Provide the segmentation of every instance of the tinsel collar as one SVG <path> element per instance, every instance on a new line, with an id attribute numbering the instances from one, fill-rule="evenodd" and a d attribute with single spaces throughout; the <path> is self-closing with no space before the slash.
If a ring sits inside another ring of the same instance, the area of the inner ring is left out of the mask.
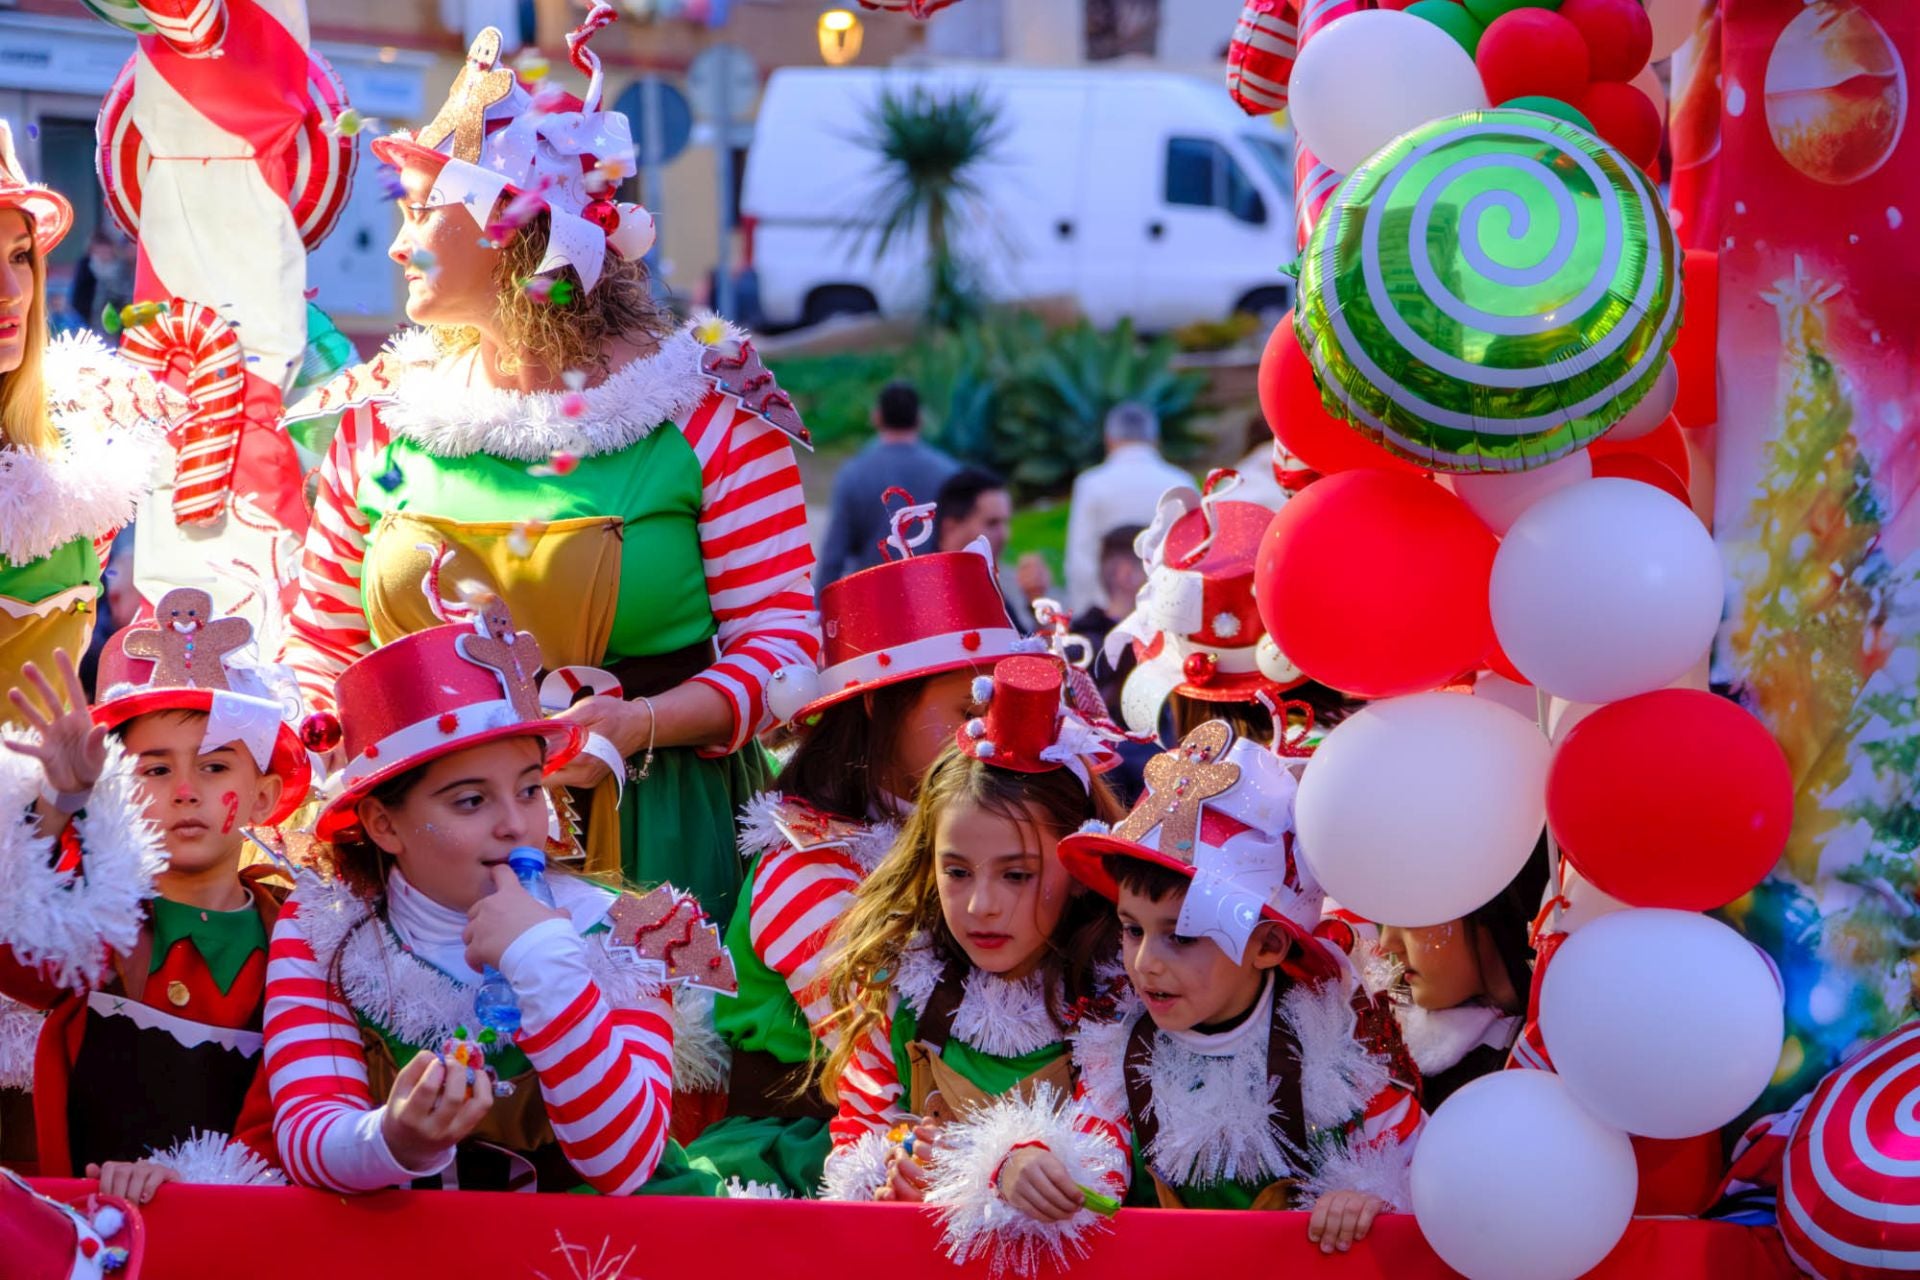
<path id="1" fill-rule="evenodd" d="M 1047 973 L 1043 970 L 1012 982 L 970 966 L 963 980 L 963 995 L 954 1016 L 953 1035 L 975 1050 L 996 1057 L 1010 1058 L 1023 1056 L 1063 1041 L 1065 1033 L 1049 1008 Z M 919 1017 L 945 973 L 946 964 L 931 939 L 917 934 L 901 957 L 892 986 L 903 1003 Z"/>

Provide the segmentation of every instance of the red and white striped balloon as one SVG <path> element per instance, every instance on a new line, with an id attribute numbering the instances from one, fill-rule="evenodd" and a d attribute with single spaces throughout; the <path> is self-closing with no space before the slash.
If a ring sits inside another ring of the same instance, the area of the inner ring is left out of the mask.
<path id="1" fill-rule="evenodd" d="M 139 0 L 139 6 L 152 29 L 180 54 L 193 59 L 213 56 L 225 38 L 227 27 L 227 0 Z"/>
<path id="2" fill-rule="evenodd" d="M 1303 144 L 1295 139 L 1296 225 L 1298 248 L 1304 251 L 1319 216 L 1344 177 L 1321 161 Z"/>
<path id="3" fill-rule="evenodd" d="M 1779 1200 L 1779 1226 L 1788 1250 L 1803 1269 L 1823 1280 L 1874 1280 L 1920 1273 L 1920 1023 L 1913 1023 L 1874 1042 L 1823 1080 L 1811 1097 L 1789 1143 Z"/>
<path id="4" fill-rule="evenodd" d="M 1288 84 L 1297 50 L 1293 0 L 1247 0 L 1243 7 L 1227 53 L 1227 87 L 1235 102 L 1250 115 L 1264 115 L 1286 108 L 1288 97 Z"/>
<path id="5" fill-rule="evenodd" d="M 328 62 L 318 53 L 308 54 L 308 110 L 294 141 L 291 157 L 292 187 L 287 198 L 303 242 L 309 252 L 323 241 L 337 223 L 349 195 L 358 157 L 355 140 L 328 128 L 348 104 L 344 87 Z M 108 211 L 128 237 L 138 237 L 143 185 L 151 156 L 132 112 L 136 59 L 129 59 L 104 98 L 97 119 L 96 166 Z"/>
<path id="6" fill-rule="evenodd" d="M 211 307 L 175 298 L 166 311 L 147 322 L 129 326 L 122 335 L 121 353 L 129 362 L 162 377 L 175 366 L 184 366 L 192 412 L 170 435 L 176 451 L 174 515 L 177 524 L 211 523 L 224 515 L 245 421 L 245 364 L 238 333 Z"/>

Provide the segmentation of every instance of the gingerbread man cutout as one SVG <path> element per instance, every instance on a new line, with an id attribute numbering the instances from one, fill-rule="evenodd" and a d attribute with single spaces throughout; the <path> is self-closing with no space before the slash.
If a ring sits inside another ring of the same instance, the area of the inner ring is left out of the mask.
<path id="1" fill-rule="evenodd" d="M 1115 836 L 1138 843 L 1157 826 L 1159 830 L 1158 853 L 1192 865 L 1202 802 L 1226 792 L 1240 779 L 1240 766 L 1223 760 L 1235 736 L 1225 721 L 1209 721 L 1194 729 L 1176 749 L 1149 760 L 1143 773 L 1149 790 L 1128 816 L 1112 829 Z"/>
<path id="2" fill-rule="evenodd" d="M 123 651 L 131 658 L 148 658 L 154 662 L 148 685 L 155 688 L 191 688 L 225 691 L 229 689 L 224 663 L 225 656 L 245 646 L 252 638 L 252 625 L 243 618 L 214 618 L 211 597 L 201 589 L 179 588 L 169 591 L 156 606 L 157 629 L 132 631 L 123 639 Z"/>
<path id="3" fill-rule="evenodd" d="M 475 634 L 458 637 L 456 649 L 468 661 L 497 671 L 514 712 L 524 721 L 541 720 L 535 676 L 541 665 L 541 651 L 536 638 L 530 633 L 516 630 L 512 617 L 504 601 L 496 595 L 489 594 L 475 604 Z"/>
<path id="4" fill-rule="evenodd" d="M 453 139 L 452 158 L 478 163 L 485 137 L 484 118 L 487 109 L 507 97 L 516 83 L 512 69 L 497 66 L 502 40 L 500 30 L 488 26 L 476 36 L 467 55 L 467 62 L 456 77 L 448 97 L 433 120 L 415 135 L 415 141 L 428 148 L 436 148 L 451 135 Z"/>

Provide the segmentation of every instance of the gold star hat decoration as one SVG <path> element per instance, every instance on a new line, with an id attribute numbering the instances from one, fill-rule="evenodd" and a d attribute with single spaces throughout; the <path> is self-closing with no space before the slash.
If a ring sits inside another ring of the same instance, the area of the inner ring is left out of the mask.
<path id="1" fill-rule="evenodd" d="M 550 214 L 548 249 L 537 276 L 572 265 L 584 291 L 592 291 L 602 274 L 608 249 L 630 260 L 643 256 L 654 241 L 654 219 L 643 207 L 614 199 L 618 183 L 638 170 L 628 120 L 622 112 L 603 110 L 603 76 L 600 61 L 588 45 L 593 36 L 617 18 L 613 6 L 601 0 L 566 38 L 571 62 L 590 82 L 580 99 L 555 88 L 532 94 L 501 61 L 502 34 L 489 26 L 477 35 L 444 103 L 429 124 L 414 132 L 399 131 L 372 142 L 376 157 L 399 170 L 409 165 L 438 171 L 427 205 L 461 204 L 489 239 L 500 245 L 539 211 Z"/>
<path id="2" fill-rule="evenodd" d="M 1126 818 L 1108 830 L 1093 822 L 1060 842 L 1061 862 L 1075 878 L 1112 900 L 1119 894 L 1111 860 L 1122 856 L 1172 869 L 1192 879 L 1176 925 L 1183 936 L 1212 938 L 1237 963 L 1256 927 L 1264 920 L 1274 921 L 1296 941 L 1296 965 L 1315 974 L 1331 969 L 1331 956 L 1312 936 L 1325 896 L 1294 848 L 1292 813 L 1296 784 L 1284 761 L 1266 746 L 1237 737 L 1226 721 L 1210 721 L 1194 729 L 1176 748 L 1150 760 L 1145 769 L 1147 790 Z"/>

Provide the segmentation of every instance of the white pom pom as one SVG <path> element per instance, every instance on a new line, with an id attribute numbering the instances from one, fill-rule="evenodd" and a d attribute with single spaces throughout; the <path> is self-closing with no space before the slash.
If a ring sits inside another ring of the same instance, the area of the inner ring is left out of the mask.
<path id="1" fill-rule="evenodd" d="M 1214 634 L 1224 639 L 1230 639 L 1238 635 L 1243 627 L 1239 618 L 1230 612 L 1220 612 L 1212 619 L 1211 628 Z"/>
<path id="2" fill-rule="evenodd" d="M 656 231 L 654 218 L 650 212 L 637 204 L 621 203 L 616 206 L 621 214 L 619 226 L 608 238 L 608 245 L 622 257 L 630 261 L 643 258 L 655 242 Z"/>
<path id="3" fill-rule="evenodd" d="M 974 718 L 967 723 L 966 730 L 968 736 L 977 740 L 985 737 L 987 730 L 985 722 L 982 718 Z"/>
<path id="4" fill-rule="evenodd" d="M 1301 680 L 1304 673 L 1283 654 L 1270 636 L 1263 636 L 1256 647 L 1256 663 L 1262 675 L 1278 684 L 1289 684 Z"/>
<path id="5" fill-rule="evenodd" d="M 996 752 L 995 745 L 989 741 L 982 740 L 978 744 L 974 753 L 976 757 L 983 760 L 991 758 Z"/>
<path id="6" fill-rule="evenodd" d="M 795 665 L 782 668 L 774 672 L 767 689 L 767 705 L 772 714 L 781 722 L 790 721 L 804 708 L 818 697 L 820 690 L 817 670 L 809 666 Z"/>
<path id="7" fill-rule="evenodd" d="M 993 682 L 991 676 L 977 676 L 972 679 L 971 690 L 972 701 L 978 705 L 986 705 L 990 700 L 993 693 Z"/>
<path id="8" fill-rule="evenodd" d="M 97 1234 L 103 1239 L 109 1240 L 118 1234 L 125 1225 L 125 1214 L 115 1206 L 108 1205 L 100 1208 L 92 1217 L 92 1225 Z"/>

